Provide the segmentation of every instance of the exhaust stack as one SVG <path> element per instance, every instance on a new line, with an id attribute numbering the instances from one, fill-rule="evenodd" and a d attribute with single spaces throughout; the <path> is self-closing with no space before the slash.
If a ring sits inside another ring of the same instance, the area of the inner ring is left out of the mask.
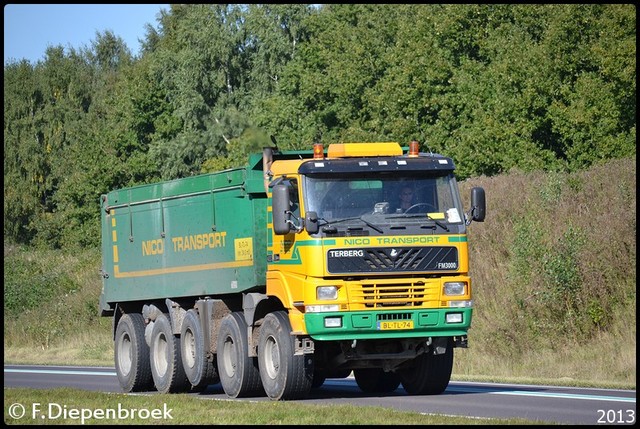
<path id="1" fill-rule="evenodd" d="M 273 162 L 273 149 L 270 147 L 264 147 L 263 150 L 263 173 L 265 192 L 268 194 L 269 185 L 272 174 L 270 168 Z"/>

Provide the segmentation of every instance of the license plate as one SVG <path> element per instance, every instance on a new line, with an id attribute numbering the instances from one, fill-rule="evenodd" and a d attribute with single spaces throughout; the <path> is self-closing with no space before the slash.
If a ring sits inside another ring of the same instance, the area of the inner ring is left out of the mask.
<path id="1" fill-rule="evenodd" d="M 391 330 L 414 329 L 413 320 L 402 320 L 400 321 L 382 321 L 378 322 L 378 330 Z"/>

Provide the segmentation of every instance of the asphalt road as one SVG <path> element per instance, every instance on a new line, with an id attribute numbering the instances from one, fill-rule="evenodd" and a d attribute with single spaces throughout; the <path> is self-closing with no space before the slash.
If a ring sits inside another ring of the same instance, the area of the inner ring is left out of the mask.
<path id="1" fill-rule="evenodd" d="M 380 406 L 393 409 L 433 414 L 491 418 L 522 418 L 549 423 L 590 425 L 603 424 L 636 424 L 636 390 L 601 389 L 469 382 L 451 382 L 443 394 L 435 396 L 410 396 L 400 387 L 390 394 L 378 396 L 362 393 L 353 378 L 342 379 L 328 379 L 321 388 L 312 390 L 310 397 L 302 402 L 309 404 L 352 404 L 362 406 Z M 65 386 L 88 390 L 110 392 L 121 392 L 114 368 L 102 367 L 77 367 L 4 365 L 4 387 L 29 387 L 43 389 Z M 205 392 L 191 394 L 210 399 L 228 399 L 218 383 L 209 387 Z M 268 402 L 268 397 L 249 399 Z"/>

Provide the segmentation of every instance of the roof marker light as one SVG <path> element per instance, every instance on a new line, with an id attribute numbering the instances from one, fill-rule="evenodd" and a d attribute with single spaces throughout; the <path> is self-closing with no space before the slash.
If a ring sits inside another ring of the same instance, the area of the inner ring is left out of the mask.
<path id="1" fill-rule="evenodd" d="M 313 158 L 316 159 L 322 159 L 324 158 L 323 151 L 323 147 L 322 143 L 315 143 L 313 147 Z"/>
<path id="2" fill-rule="evenodd" d="M 408 156 L 411 157 L 418 157 L 419 155 L 419 145 L 418 141 L 414 140 L 410 142 L 409 147 L 409 151 Z"/>

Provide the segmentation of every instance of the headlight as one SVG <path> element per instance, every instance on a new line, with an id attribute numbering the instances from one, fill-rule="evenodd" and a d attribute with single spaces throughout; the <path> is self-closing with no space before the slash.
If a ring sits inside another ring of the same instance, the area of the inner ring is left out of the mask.
<path id="1" fill-rule="evenodd" d="M 448 296 L 452 296 L 463 295 L 465 294 L 466 287 L 466 283 L 462 282 L 445 282 L 444 285 L 444 294 Z"/>
<path id="2" fill-rule="evenodd" d="M 327 300 L 336 300 L 338 296 L 337 290 L 337 286 L 321 286 L 316 288 L 316 296 L 318 301 Z"/>

